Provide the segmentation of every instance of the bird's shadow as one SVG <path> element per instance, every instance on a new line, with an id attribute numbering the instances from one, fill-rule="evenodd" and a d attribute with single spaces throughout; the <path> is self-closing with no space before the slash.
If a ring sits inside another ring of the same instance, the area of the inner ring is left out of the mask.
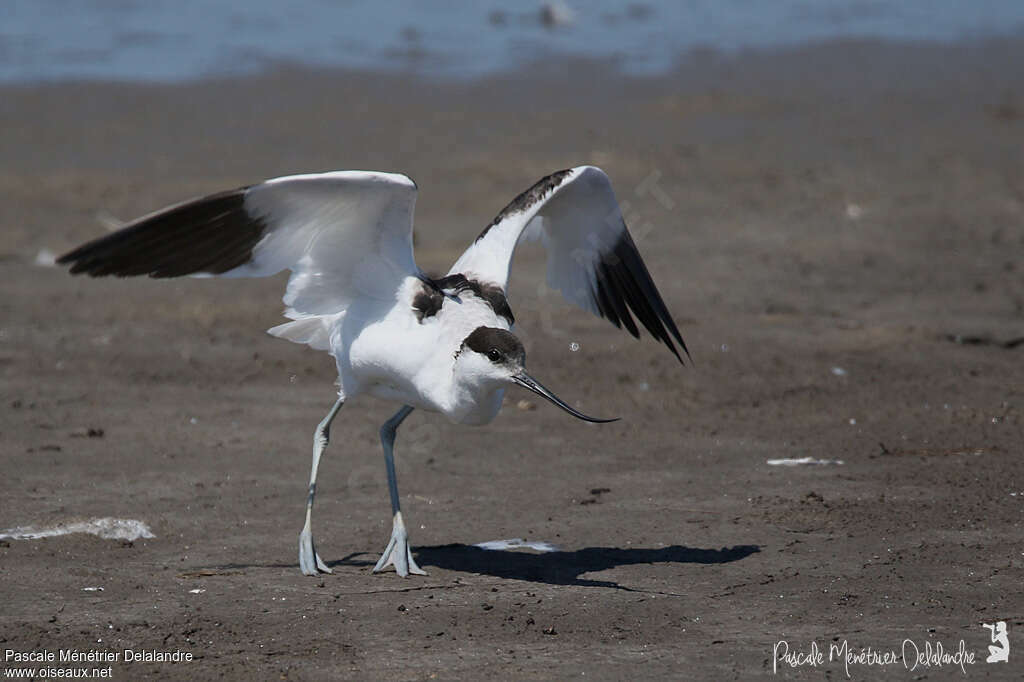
<path id="1" fill-rule="evenodd" d="M 419 565 L 427 570 L 431 567 L 555 585 L 569 585 L 628 589 L 612 581 L 583 579 L 579 576 L 621 566 L 638 564 L 671 563 L 722 564 L 741 560 L 761 550 L 758 545 L 739 545 L 717 549 L 705 549 L 674 545 L 662 548 L 633 548 L 591 547 L 573 551 L 558 551 L 542 553 L 484 549 L 477 546 L 461 544 L 447 544 L 414 548 L 415 557 Z M 361 559 L 364 553 L 357 553 L 329 563 L 330 566 L 372 566 L 374 561 Z"/>

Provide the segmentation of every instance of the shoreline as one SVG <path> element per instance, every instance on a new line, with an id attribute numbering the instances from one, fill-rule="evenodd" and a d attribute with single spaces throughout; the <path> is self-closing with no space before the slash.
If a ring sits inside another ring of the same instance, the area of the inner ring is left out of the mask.
<path id="1" fill-rule="evenodd" d="M 66 12 L 45 4 L 35 13 L 17 9 L 0 32 L 0 45 L 11 58 L 0 64 L 0 78 L 12 81 L 31 73 L 44 80 L 59 74 L 73 74 L 70 80 L 107 80 L 102 74 L 112 74 L 115 80 L 179 82 L 252 75 L 279 62 L 299 67 L 388 72 L 414 77 L 469 78 L 499 76 L 529 67 L 530 56 L 547 63 L 585 59 L 612 60 L 628 75 L 658 75 L 693 52 L 715 52 L 727 57 L 752 52 L 799 49 L 819 43 L 867 40 L 951 45 L 965 41 L 999 39 L 1024 33 L 1024 11 L 1005 0 L 987 4 L 985 12 L 952 4 L 937 8 L 927 0 L 863 3 L 835 0 L 809 4 L 796 0 L 769 4 L 719 3 L 686 5 L 654 1 L 625 6 L 614 2 L 589 3 L 577 12 L 556 2 L 544 14 L 539 7 L 467 8 L 459 12 L 439 12 L 412 2 L 400 3 L 393 12 L 381 12 L 368 3 L 351 3 L 343 7 L 307 1 L 286 9 L 272 2 L 253 2 L 245 15 L 188 1 L 176 11 L 161 7 L 95 7 L 79 12 Z"/>
<path id="2" fill-rule="evenodd" d="M 424 72 L 413 69 L 325 66 L 284 59 L 265 61 L 266 66 L 258 71 L 213 73 L 180 79 L 150 80 L 135 78 L 74 77 L 0 82 L 0 91 L 11 91 L 80 86 L 114 87 L 183 88 L 245 81 L 276 80 L 283 77 L 387 80 L 397 83 L 418 83 L 433 87 L 473 88 L 493 82 L 515 82 L 526 81 L 548 84 L 568 76 L 583 77 L 597 75 L 626 83 L 708 86 L 714 76 L 747 72 L 774 73 L 783 78 L 804 77 L 817 71 L 814 58 L 855 58 L 860 66 L 870 68 L 903 62 L 904 75 L 931 70 L 940 62 L 978 65 L 997 57 L 1014 72 L 1024 70 L 1020 65 L 1024 54 L 1024 26 L 999 35 L 967 37 L 952 41 L 932 40 L 904 40 L 868 37 L 845 37 L 816 40 L 794 45 L 727 49 L 699 47 L 680 52 L 668 68 L 652 73 L 623 71 L 616 57 L 591 57 L 568 54 L 552 54 L 492 72 L 463 76 Z"/>

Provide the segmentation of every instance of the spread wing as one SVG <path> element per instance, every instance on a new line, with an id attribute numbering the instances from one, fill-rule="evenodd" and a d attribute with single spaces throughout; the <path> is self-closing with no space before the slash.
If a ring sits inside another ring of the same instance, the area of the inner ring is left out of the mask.
<path id="1" fill-rule="evenodd" d="M 600 169 L 591 165 L 556 172 L 540 180 L 506 206 L 452 267 L 450 274 L 459 273 L 506 289 L 514 249 L 521 240 L 540 238 L 547 251 L 547 282 L 551 288 L 559 290 L 568 301 L 612 322 L 617 327 L 624 327 L 635 337 L 640 338 L 634 315 L 656 339 L 666 344 L 682 363 L 674 341 L 688 354 L 685 344 L 650 275 L 627 229 L 607 175 Z"/>
<path id="2" fill-rule="evenodd" d="M 60 264 L 70 264 L 72 274 L 167 277 L 190 275 L 214 275 L 231 277 L 268 276 L 289 268 L 292 272 L 283 298 L 292 319 L 342 312 L 356 298 L 366 296 L 382 300 L 392 299 L 405 277 L 419 273 L 413 258 L 412 223 L 416 192 L 415 183 L 404 175 L 356 171 L 338 171 L 327 173 L 289 176 L 180 203 L 139 219 L 116 232 L 87 243 L 57 259 Z"/>

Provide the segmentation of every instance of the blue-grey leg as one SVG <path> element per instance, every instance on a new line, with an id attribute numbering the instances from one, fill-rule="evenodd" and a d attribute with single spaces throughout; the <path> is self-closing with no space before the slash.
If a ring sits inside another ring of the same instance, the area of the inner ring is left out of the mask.
<path id="1" fill-rule="evenodd" d="M 398 427 L 413 410 L 411 406 L 404 406 L 381 427 L 380 435 L 385 457 L 389 490 L 393 515 L 393 529 L 389 544 L 372 571 L 376 573 L 393 564 L 399 576 L 406 577 L 410 574 L 427 575 L 414 561 L 409 547 L 407 534 L 400 508 L 393 453 L 393 447 Z"/>
<path id="2" fill-rule="evenodd" d="M 305 575 L 316 575 L 320 572 L 331 573 L 332 571 L 321 559 L 315 550 L 311 530 L 311 515 L 314 502 L 318 467 L 321 456 L 329 441 L 329 433 L 331 423 L 344 403 L 344 398 L 339 398 L 324 419 L 320 422 L 315 431 L 314 436 L 312 465 L 307 500 L 305 522 L 299 538 L 299 560 L 300 568 Z"/>

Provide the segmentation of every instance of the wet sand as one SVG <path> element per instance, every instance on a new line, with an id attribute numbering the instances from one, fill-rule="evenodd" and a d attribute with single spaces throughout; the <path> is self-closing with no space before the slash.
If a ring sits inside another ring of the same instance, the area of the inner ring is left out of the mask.
<path id="1" fill-rule="evenodd" d="M 967 675 L 1019 678 L 1022 658 L 986 665 L 987 623 L 1006 620 L 1015 649 L 1023 630 L 1024 372 L 1024 41 L 1004 41 L 955 47 L 845 43 L 734 58 L 698 53 L 669 77 L 627 80 L 594 63 L 544 64 L 512 76 L 462 83 L 430 83 L 407 77 L 283 68 L 267 76 L 172 86 L 88 83 L 0 89 L 0 528 L 109 517 L 145 520 L 157 537 L 124 542 L 83 535 L 0 542 L 0 639 L 5 650 L 191 651 L 191 663 L 112 663 L 114 679 L 389 679 L 750 677 L 772 673 L 773 645 L 899 649 L 904 639 L 979 652 Z M 399 434 L 396 457 L 403 506 L 424 578 L 369 573 L 391 530 L 377 430 L 394 406 L 366 399 L 343 409 L 321 468 L 314 533 L 333 575 L 305 578 L 296 566 L 313 428 L 333 402 L 331 358 L 261 333 L 279 322 L 283 280 L 87 280 L 35 263 L 104 232 L 107 226 L 184 198 L 288 173 L 344 168 L 403 170 L 418 181 L 417 258 L 425 269 L 442 271 L 507 201 L 547 172 L 582 163 L 601 165 L 611 176 L 635 238 L 690 348 L 694 363 L 684 368 L 650 337 L 639 342 L 538 287 L 545 264 L 536 249 L 517 259 L 510 296 L 532 373 L 587 413 L 623 417 L 615 424 L 586 426 L 512 389 L 501 417 L 485 428 L 455 427 L 416 411 Z M 473 544 L 508 537 L 555 543 L 560 552 L 483 551 Z M 963 675 L 951 665 L 906 672 L 902 662 L 884 668 L 891 677 Z M 841 677 L 840 663 L 784 670 L 787 678 Z M 807 457 L 841 463 L 773 467 L 767 460 Z M 882 667 L 853 666 L 854 677 L 883 674 Z"/>

